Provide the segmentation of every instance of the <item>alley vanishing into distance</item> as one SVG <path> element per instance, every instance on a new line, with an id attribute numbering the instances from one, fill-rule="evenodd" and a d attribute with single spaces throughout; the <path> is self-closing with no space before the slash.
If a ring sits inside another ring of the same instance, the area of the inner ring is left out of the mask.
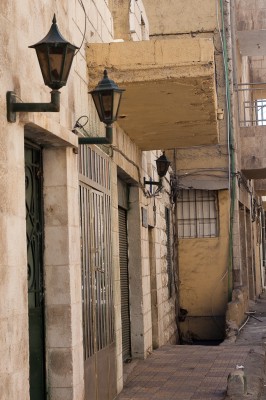
<path id="1" fill-rule="evenodd" d="M 252 304 L 251 308 L 254 312 L 237 336 L 227 340 L 217 346 L 181 345 L 164 346 L 154 352 L 145 360 L 140 361 L 132 368 L 127 377 L 124 389 L 116 400 L 218 400 L 226 399 L 241 400 L 245 399 L 254 400 L 266 400 L 265 360 L 266 338 L 266 297 L 264 293 L 257 302 Z M 247 380 L 247 390 L 245 394 L 241 394 L 241 384 L 237 389 L 237 394 L 232 397 L 227 397 L 227 382 L 229 374 L 242 368 Z"/>
<path id="2" fill-rule="evenodd" d="M 0 0 L 0 359 L 0 400 L 266 400 L 264 381 L 266 310 L 264 294 L 266 283 L 266 0 Z"/>

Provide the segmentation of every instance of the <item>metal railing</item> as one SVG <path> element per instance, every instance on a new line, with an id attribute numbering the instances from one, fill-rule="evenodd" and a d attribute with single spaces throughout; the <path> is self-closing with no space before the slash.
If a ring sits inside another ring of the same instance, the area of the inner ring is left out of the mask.
<path id="1" fill-rule="evenodd" d="M 238 95 L 239 115 L 239 122 L 241 127 L 256 126 L 261 126 L 266 125 L 266 83 L 245 83 L 243 84 L 237 84 L 236 90 Z"/>

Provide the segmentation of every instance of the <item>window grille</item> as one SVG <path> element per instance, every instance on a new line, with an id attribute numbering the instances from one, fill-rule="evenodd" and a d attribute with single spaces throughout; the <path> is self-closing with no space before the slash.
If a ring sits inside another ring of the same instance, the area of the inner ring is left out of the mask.
<path id="1" fill-rule="evenodd" d="M 112 288 L 111 240 L 111 204 L 110 181 L 110 163 L 108 159 L 100 150 L 91 148 L 88 146 L 80 146 L 79 157 L 79 176 L 80 182 L 79 186 L 80 202 L 81 246 L 82 274 L 82 288 L 84 352 L 85 361 L 97 352 L 114 343 L 113 293 Z"/>
<path id="2" fill-rule="evenodd" d="M 168 287 L 169 299 L 172 295 L 173 275 L 172 261 L 172 257 L 171 234 L 171 214 L 170 209 L 166 207 L 165 210 L 166 230 L 166 235 L 167 255 L 167 265 L 168 283 Z"/>
<path id="3" fill-rule="evenodd" d="M 256 103 L 257 121 L 257 124 L 260 125 L 266 125 L 266 100 L 262 99 L 263 100 L 257 100 Z"/>
<path id="4" fill-rule="evenodd" d="M 217 191 L 195 190 L 181 190 L 177 202 L 178 235 L 179 238 L 193 238 L 214 237 L 218 237 L 218 210 Z"/>

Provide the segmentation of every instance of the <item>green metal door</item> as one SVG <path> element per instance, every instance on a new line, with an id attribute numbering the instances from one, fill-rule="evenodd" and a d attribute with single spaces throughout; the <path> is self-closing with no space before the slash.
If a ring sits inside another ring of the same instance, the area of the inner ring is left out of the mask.
<path id="1" fill-rule="evenodd" d="M 42 168 L 41 149 L 32 145 L 25 144 L 25 179 L 26 201 L 26 223 L 27 245 L 28 288 L 29 326 L 29 342 L 30 364 L 30 400 L 45 400 L 45 368 L 44 345 L 44 305 L 43 270 L 43 234 L 42 211 Z"/>

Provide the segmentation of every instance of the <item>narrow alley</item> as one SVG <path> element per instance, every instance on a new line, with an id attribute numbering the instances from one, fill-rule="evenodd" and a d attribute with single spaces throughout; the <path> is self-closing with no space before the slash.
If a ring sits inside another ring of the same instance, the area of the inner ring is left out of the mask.
<path id="1" fill-rule="evenodd" d="M 129 375 L 123 390 L 116 400 L 138 400 L 142 399 L 165 400 L 198 400 L 235 399 L 265 400 L 263 377 L 264 373 L 265 353 L 264 342 L 266 338 L 266 295 L 264 294 L 250 307 L 255 313 L 250 315 L 246 324 L 233 341 L 227 340 L 217 346 L 181 345 L 164 346 L 153 352 L 145 361 L 141 360 Z M 247 391 L 244 396 L 236 397 L 227 397 L 227 383 L 228 375 L 242 366 L 247 379 Z"/>

